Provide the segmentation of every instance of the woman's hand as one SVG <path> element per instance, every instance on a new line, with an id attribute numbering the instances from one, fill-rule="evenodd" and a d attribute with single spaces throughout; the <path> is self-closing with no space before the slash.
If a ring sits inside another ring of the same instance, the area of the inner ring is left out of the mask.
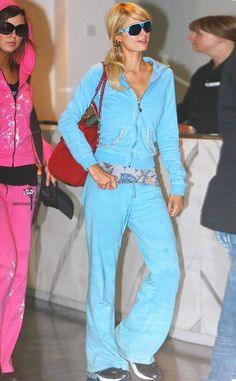
<path id="1" fill-rule="evenodd" d="M 45 162 L 45 165 L 44 169 L 45 167 L 46 181 L 46 186 L 49 186 L 50 182 L 50 181 L 55 185 L 57 180 L 51 175 L 49 170 L 48 167 L 48 161 Z"/>
<path id="2" fill-rule="evenodd" d="M 169 195 L 168 204 L 168 210 L 171 217 L 175 217 L 180 212 L 184 205 L 184 196 L 177 195 L 171 194 Z"/>
<path id="3" fill-rule="evenodd" d="M 92 177 L 99 187 L 99 188 L 104 189 L 115 189 L 117 186 L 115 179 L 116 178 L 105 171 L 97 164 L 92 164 L 88 169 L 89 172 Z"/>

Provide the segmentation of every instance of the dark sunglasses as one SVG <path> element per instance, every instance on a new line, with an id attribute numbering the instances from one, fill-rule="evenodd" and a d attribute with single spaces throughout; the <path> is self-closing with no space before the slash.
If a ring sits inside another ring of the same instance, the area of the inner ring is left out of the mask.
<path id="1" fill-rule="evenodd" d="M 4 22 L 4 23 L 0 25 L 0 34 L 7 35 L 11 34 L 15 29 L 15 33 L 16 31 L 17 36 L 22 37 L 27 36 L 28 32 L 28 28 L 27 24 L 20 24 L 16 26 L 8 22 Z"/>
<path id="2" fill-rule="evenodd" d="M 151 32 L 152 28 L 152 21 L 150 20 L 145 20 L 145 21 L 137 23 L 132 24 L 125 28 L 122 28 L 118 31 L 121 32 L 128 32 L 130 36 L 135 36 L 139 35 L 142 29 L 147 33 Z"/>

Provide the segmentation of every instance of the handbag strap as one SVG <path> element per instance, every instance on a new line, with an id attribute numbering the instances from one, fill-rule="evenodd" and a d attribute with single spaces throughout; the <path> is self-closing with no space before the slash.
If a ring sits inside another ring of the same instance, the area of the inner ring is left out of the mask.
<path id="1" fill-rule="evenodd" d="M 105 88 L 106 83 L 107 79 L 106 73 L 105 71 L 105 67 L 104 69 L 104 74 L 105 72 L 104 76 L 101 89 L 99 104 L 98 116 L 98 120 L 100 123 L 100 118 L 102 106 L 102 104 Z"/>
<path id="2" fill-rule="evenodd" d="M 103 72 L 99 82 L 96 88 L 95 93 L 90 104 L 93 104 L 95 107 L 93 107 L 98 120 L 100 123 L 100 118 L 102 106 L 102 104 L 105 88 L 106 83 L 107 79 L 106 68 L 105 70 L 105 66 L 103 63 Z M 94 100 L 100 89 L 101 88 L 100 96 L 99 101 L 99 107 L 98 112 L 96 108 L 96 107 L 94 103 Z"/>

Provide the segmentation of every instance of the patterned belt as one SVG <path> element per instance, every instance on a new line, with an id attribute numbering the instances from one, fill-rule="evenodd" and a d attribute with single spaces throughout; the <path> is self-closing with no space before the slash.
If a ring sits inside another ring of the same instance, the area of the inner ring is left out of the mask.
<path id="1" fill-rule="evenodd" d="M 100 162 L 99 165 L 108 173 L 116 177 L 116 182 L 119 184 L 138 183 L 157 186 L 160 186 L 159 180 L 155 168 L 149 169 L 139 169 L 112 164 L 108 163 Z"/>

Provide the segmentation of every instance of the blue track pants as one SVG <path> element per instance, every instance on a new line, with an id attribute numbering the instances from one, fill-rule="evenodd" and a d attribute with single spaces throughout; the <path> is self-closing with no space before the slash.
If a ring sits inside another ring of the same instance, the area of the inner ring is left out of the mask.
<path id="1" fill-rule="evenodd" d="M 180 276 L 174 231 L 160 187 L 138 184 L 121 184 L 114 190 L 101 190 L 89 175 L 84 188 L 83 201 L 85 212 L 86 229 L 89 257 L 89 279 L 87 303 L 87 332 L 86 347 L 89 372 L 95 372 L 106 368 L 113 367 L 128 369 L 128 362 L 150 363 L 154 360 L 153 356 L 160 347 L 167 336 L 172 320 L 179 280 Z M 134 234 L 149 272 L 138 293 L 135 303 L 127 317 L 115 329 L 115 295 L 116 269 L 122 237 L 127 225 Z"/>

